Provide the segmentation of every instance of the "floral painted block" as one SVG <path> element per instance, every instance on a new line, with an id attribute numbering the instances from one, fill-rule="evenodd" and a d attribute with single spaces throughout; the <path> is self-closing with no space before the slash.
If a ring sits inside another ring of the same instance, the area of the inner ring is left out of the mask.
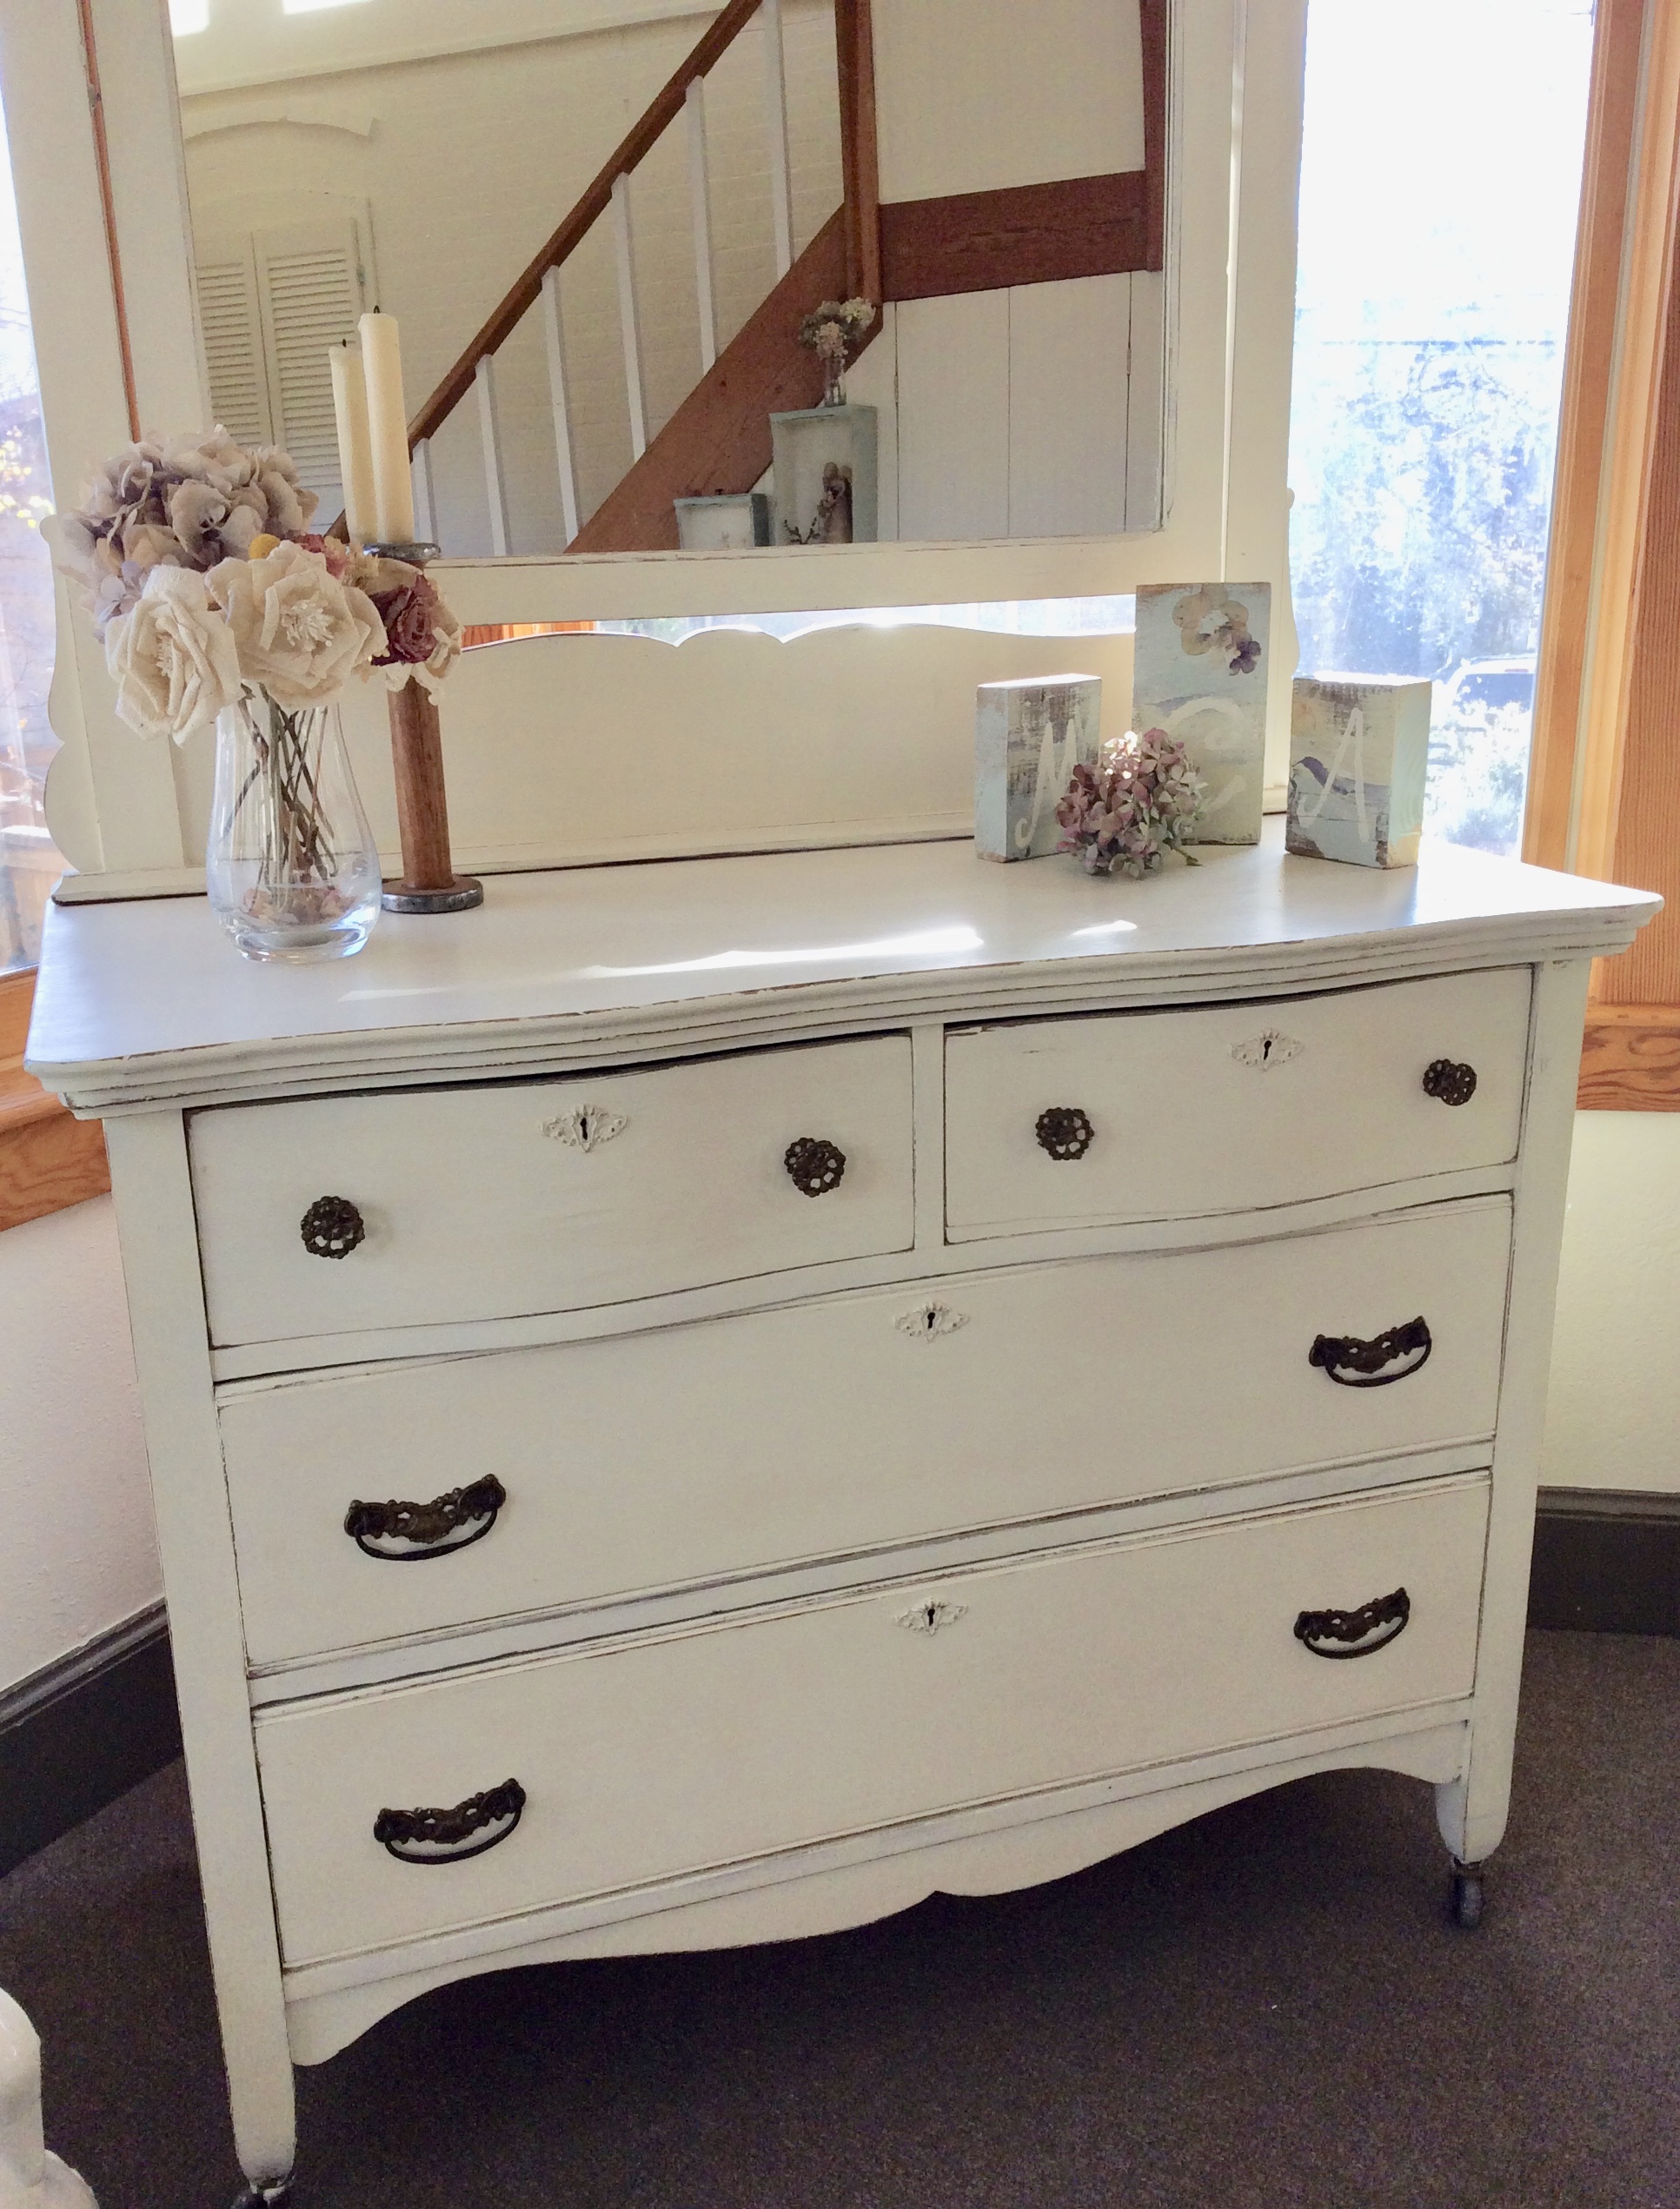
<path id="1" fill-rule="evenodd" d="M 1431 706 L 1430 681 L 1357 676 L 1340 679 L 1298 678 L 1294 681 L 1286 846 L 1291 853 L 1387 869 L 1416 865 L 1421 837 Z"/>
<path id="2" fill-rule="evenodd" d="M 1062 834 L 1055 812 L 1078 765 L 1095 767 L 1099 755 L 1101 678 L 1092 675 L 1070 674 L 980 685 L 977 692 L 975 833 L 979 856 L 1002 861 L 1047 856 L 1056 852 Z"/>
<path id="3" fill-rule="evenodd" d="M 1138 733 L 1157 728 L 1183 743 L 1192 770 L 1203 779 L 1207 791 L 1195 833 L 1198 843 L 1254 845 L 1260 835 L 1265 740 L 1271 587 L 1265 583 L 1218 583 L 1140 587 L 1137 593 L 1132 720 Z"/>

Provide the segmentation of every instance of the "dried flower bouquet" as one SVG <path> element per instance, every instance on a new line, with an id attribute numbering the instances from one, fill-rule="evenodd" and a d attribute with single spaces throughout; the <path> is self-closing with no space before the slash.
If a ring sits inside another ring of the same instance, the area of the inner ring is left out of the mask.
<path id="1" fill-rule="evenodd" d="M 800 343 L 818 353 L 823 371 L 825 387 L 821 403 L 827 407 L 845 404 L 844 377 L 846 368 L 863 333 L 875 319 L 877 310 L 873 302 L 856 296 L 844 301 L 825 300 L 804 316 L 799 329 Z"/>
<path id="2" fill-rule="evenodd" d="M 1119 872 L 1138 879 L 1160 869 L 1168 852 L 1177 852 L 1190 865 L 1199 864 L 1188 848 L 1205 796 L 1205 784 L 1190 766 L 1184 745 L 1159 728 L 1105 742 L 1097 769 L 1076 765 L 1067 791 L 1056 807 L 1056 819 L 1065 832 L 1058 850 L 1076 854 L 1089 874 Z"/>
<path id="3" fill-rule="evenodd" d="M 184 740 L 215 723 L 222 732 L 208 866 L 213 902 L 220 882 L 238 882 L 223 923 L 253 956 L 324 955 L 361 946 L 378 907 L 377 859 L 331 711 L 353 677 L 395 688 L 412 680 L 435 689 L 461 652 L 461 626 L 420 568 L 308 531 L 317 497 L 302 487 L 289 456 L 275 448 L 242 448 L 219 427 L 205 438 L 132 444 L 98 470 L 82 509 L 64 518 L 58 534 L 61 555 L 81 579 L 116 689 L 116 712 L 137 733 Z"/>

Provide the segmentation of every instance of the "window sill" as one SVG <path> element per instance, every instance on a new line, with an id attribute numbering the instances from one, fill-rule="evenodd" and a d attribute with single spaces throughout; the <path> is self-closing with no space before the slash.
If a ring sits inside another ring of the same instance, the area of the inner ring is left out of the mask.
<path id="1" fill-rule="evenodd" d="M 32 973 L 0 978 L 0 1231 L 107 1192 L 110 1185 L 103 1131 L 98 1123 L 76 1121 L 67 1107 L 23 1070 L 22 1059 L 35 983 Z"/>

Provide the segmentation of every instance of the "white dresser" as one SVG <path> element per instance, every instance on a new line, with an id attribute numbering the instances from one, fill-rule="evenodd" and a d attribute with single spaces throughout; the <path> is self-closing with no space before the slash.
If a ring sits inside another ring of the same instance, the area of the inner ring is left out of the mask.
<path id="1" fill-rule="evenodd" d="M 282 2199 L 295 2153 L 291 2077 L 420 1990 L 503 1964 L 775 1938 L 860 1922 L 940 1889 L 978 1894 L 1059 1875 L 1239 1794 L 1327 1767 L 1378 1764 L 1433 1782 L 1451 1856 L 1477 1867 L 1505 1820 L 1541 1416 L 1588 961 L 1625 946 L 1656 899 L 1444 849 L 1391 876 L 1283 857 L 1269 838 L 1140 885 L 1088 880 L 1066 861 L 990 867 L 957 842 L 506 876 L 477 914 L 383 922 L 366 955 L 327 969 L 257 969 L 234 958 L 197 899 L 83 906 L 52 915 L 30 1063 L 80 1111 L 106 1116 L 148 1428 L 187 1753 L 241 2159 L 259 2200 Z M 1479 1914 L 1480 1875 L 1458 1869 L 1451 1893 L 1461 1922 Z"/>

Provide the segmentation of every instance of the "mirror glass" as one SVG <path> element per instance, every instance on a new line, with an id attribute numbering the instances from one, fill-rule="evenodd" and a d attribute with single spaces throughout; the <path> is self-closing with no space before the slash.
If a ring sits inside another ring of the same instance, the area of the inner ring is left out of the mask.
<path id="1" fill-rule="evenodd" d="M 197 273 L 213 407 L 236 438 L 285 444 L 329 515 L 342 503 L 327 354 L 375 305 L 400 322 L 408 412 L 430 429 L 417 467 L 419 519 L 453 555 L 806 542 L 1087 537 L 1159 527 L 1169 346 L 1165 262 L 1165 0 L 1033 0 L 1030 37 L 1007 0 L 873 0 L 873 87 L 860 73 L 858 0 L 736 0 L 721 11 L 681 0 L 170 0 Z M 844 406 L 824 408 L 821 357 L 799 340 L 806 313 L 873 273 L 847 238 L 847 181 L 874 169 L 882 208 L 879 308 L 843 377 Z M 568 250 L 475 374 L 473 343 L 644 118 L 647 149 Z M 427 401 L 454 378 L 455 402 L 432 425 Z M 686 69 L 702 39 L 716 49 L 686 93 Z M 867 161 L 871 89 L 878 160 Z"/>

